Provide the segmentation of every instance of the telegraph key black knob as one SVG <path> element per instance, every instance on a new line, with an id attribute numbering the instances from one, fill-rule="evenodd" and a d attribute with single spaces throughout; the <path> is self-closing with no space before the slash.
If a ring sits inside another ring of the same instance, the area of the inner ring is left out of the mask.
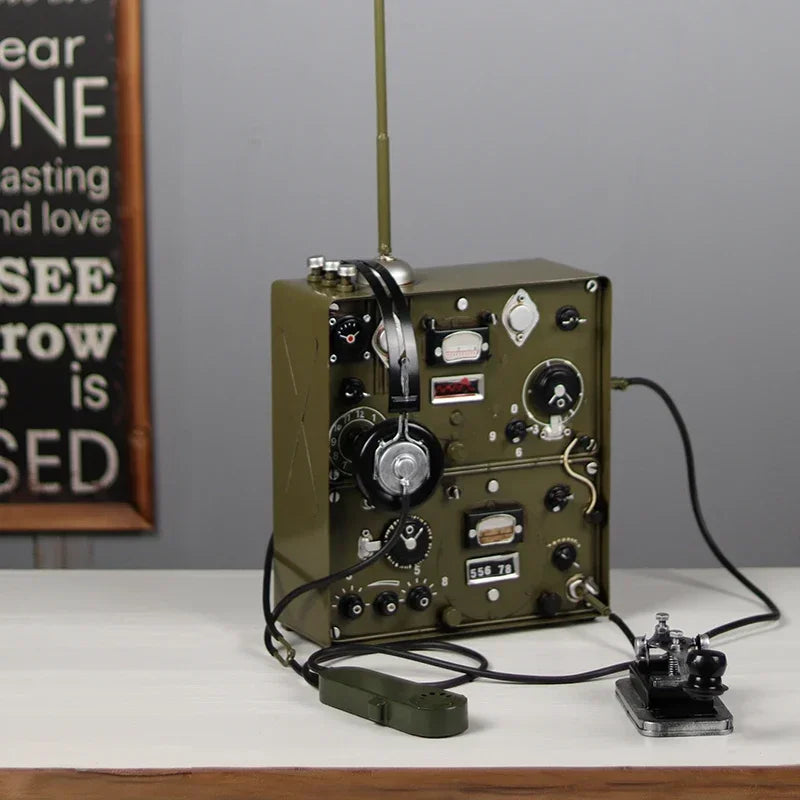
<path id="1" fill-rule="evenodd" d="M 506 425 L 505 434 L 508 441 L 513 444 L 519 444 L 527 437 L 527 423 L 523 420 L 512 420 Z"/>
<path id="2" fill-rule="evenodd" d="M 551 559 L 552 564 L 559 570 L 563 572 L 567 570 L 573 566 L 577 559 L 577 549 L 575 545 L 570 543 L 563 543 L 555 548 L 552 554 Z"/>
<path id="3" fill-rule="evenodd" d="M 385 591 L 378 595 L 373 602 L 373 606 L 377 612 L 383 616 L 392 616 L 397 613 L 399 606 L 399 600 L 398 596 L 395 592 Z"/>
<path id="4" fill-rule="evenodd" d="M 424 611 L 428 609 L 432 602 L 432 594 L 430 589 L 426 586 L 422 585 L 418 585 L 409 591 L 407 598 L 407 604 L 412 610 L 419 611 Z"/>
<path id="5" fill-rule="evenodd" d="M 708 700 L 724 693 L 728 688 L 721 681 L 727 667 L 727 660 L 725 655 L 722 651 L 700 649 L 690 651 L 687 657 L 686 664 L 689 675 L 683 687 L 687 694 L 694 699 L 701 700 Z"/>
<path id="6" fill-rule="evenodd" d="M 347 619 L 354 620 L 362 616 L 364 612 L 364 604 L 361 598 L 358 594 L 351 593 L 345 595 L 339 600 L 338 607 L 339 613 Z"/>
<path id="7" fill-rule="evenodd" d="M 530 386 L 529 392 L 534 406 L 542 414 L 546 416 L 563 416 L 576 407 L 581 397 L 581 380 L 576 370 L 570 365 L 563 363 L 555 363 L 542 367 L 536 374 Z"/>
<path id="8" fill-rule="evenodd" d="M 340 389 L 340 399 L 344 402 L 350 404 L 355 404 L 361 402 L 366 395 L 365 385 L 361 379 L 353 377 L 348 377 L 343 380 Z"/>
<path id="9" fill-rule="evenodd" d="M 556 313 L 556 326 L 563 331 L 571 331 L 576 329 L 581 322 L 581 318 L 577 309 L 572 306 L 563 306 Z"/>
<path id="10" fill-rule="evenodd" d="M 572 495 L 570 487 L 562 484 L 558 484 L 550 488 L 546 494 L 544 500 L 544 504 L 549 511 L 556 513 L 561 512 L 566 506 L 572 497 Z"/>
<path id="11" fill-rule="evenodd" d="M 536 608 L 538 614 L 545 617 L 554 617 L 560 611 L 562 603 L 561 597 L 558 593 L 552 592 L 542 592 L 537 599 Z"/>

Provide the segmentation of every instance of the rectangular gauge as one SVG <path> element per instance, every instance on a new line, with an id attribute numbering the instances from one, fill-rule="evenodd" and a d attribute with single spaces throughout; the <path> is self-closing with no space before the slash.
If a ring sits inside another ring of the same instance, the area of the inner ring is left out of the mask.
<path id="1" fill-rule="evenodd" d="M 475 363 L 487 360 L 490 356 L 489 327 L 442 329 L 432 326 L 426 332 L 426 361 L 430 366 L 451 365 L 471 362 Z"/>
<path id="2" fill-rule="evenodd" d="M 508 505 L 496 505 L 492 508 L 473 509 L 464 513 L 464 543 L 466 548 L 481 548 L 495 546 L 515 544 L 523 540 L 524 530 L 524 512 L 521 507 Z"/>
<path id="3" fill-rule="evenodd" d="M 432 405 L 454 403 L 479 402 L 485 398 L 485 380 L 483 374 L 473 374 L 469 375 L 445 376 L 431 378 L 431 401 Z"/>
<path id="4" fill-rule="evenodd" d="M 507 554 L 495 555 L 469 559 L 465 561 L 467 586 L 519 578 L 519 553 L 509 553 Z"/>

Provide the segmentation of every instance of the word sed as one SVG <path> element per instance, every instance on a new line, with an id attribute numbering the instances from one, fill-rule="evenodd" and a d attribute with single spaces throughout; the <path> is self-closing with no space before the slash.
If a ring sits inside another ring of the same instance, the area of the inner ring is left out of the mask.
<path id="1" fill-rule="evenodd" d="M 25 436 L 25 480 L 28 491 L 34 494 L 53 495 L 61 493 L 64 488 L 60 482 L 54 479 L 55 475 L 46 473 L 61 470 L 63 455 L 67 459 L 69 466 L 69 490 L 77 495 L 95 494 L 112 486 L 119 476 L 119 455 L 113 442 L 104 434 L 98 431 L 77 429 L 68 431 L 66 449 L 62 444 L 62 432 L 52 429 L 29 429 Z M 0 496 L 13 493 L 18 489 L 23 478 L 20 466 L 11 458 L 0 455 Z M 14 455 L 20 451 L 20 443 L 9 431 L 0 428 L 0 453 L 5 452 Z M 85 475 L 84 455 L 90 450 L 94 451 L 95 461 L 102 458 L 102 474 L 92 477 Z M 63 452 L 53 452 L 57 447 Z"/>

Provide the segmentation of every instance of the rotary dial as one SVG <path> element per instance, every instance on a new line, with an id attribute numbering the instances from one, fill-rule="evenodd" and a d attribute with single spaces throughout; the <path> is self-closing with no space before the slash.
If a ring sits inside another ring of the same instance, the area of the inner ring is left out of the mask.
<path id="1" fill-rule="evenodd" d="M 352 475 L 353 469 L 352 461 L 357 451 L 356 441 L 359 435 L 385 419 L 383 415 L 375 409 L 367 407 L 357 407 L 340 416 L 332 425 L 329 433 L 330 439 L 330 460 L 334 468 L 344 475 Z"/>
<path id="2" fill-rule="evenodd" d="M 526 380 L 523 393 L 523 402 L 529 416 L 544 425 L 555 416 L 565 422 L 577 413 L 583 398 L 583 380 L 579 371 L 568 361 L 561 359 L 551 359 L 536 366 Z"/>
<path id="3" fill-rule="evenodd" d="M 432 531 L 427 522 L 417 516 L 409 516 L 398 541 L 386 556 L 390 563 L 396 567 L 403 569 L 409 569 L 422 561 L 430 554 L 432 543 Z M 395 519 L 387 527 L 383 535 L 383 543 L 387 542 L 396 529 L 399 519 Z"/>

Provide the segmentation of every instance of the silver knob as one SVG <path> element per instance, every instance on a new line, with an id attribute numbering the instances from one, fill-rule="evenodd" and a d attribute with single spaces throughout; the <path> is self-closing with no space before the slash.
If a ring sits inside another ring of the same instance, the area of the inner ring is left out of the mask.
<path id="1" fill-rule="evenodd" d="M 414 458 L 408 455 L 402 455 L 396 459 L 393 465 L 393 471 L 396 477 L 402 481 L 411 478 L 415 473 L 417 469 L 417 464 Z"/>
<path id="2" fill-rule="evenodd" d="M 525 304 L 520 304 L 513 307 L 508 314 L 508 323 L 511 328 L 518 332 L 523 332 L 529 329 L 532 325 L 534 319 L 532 309 Z"/>

